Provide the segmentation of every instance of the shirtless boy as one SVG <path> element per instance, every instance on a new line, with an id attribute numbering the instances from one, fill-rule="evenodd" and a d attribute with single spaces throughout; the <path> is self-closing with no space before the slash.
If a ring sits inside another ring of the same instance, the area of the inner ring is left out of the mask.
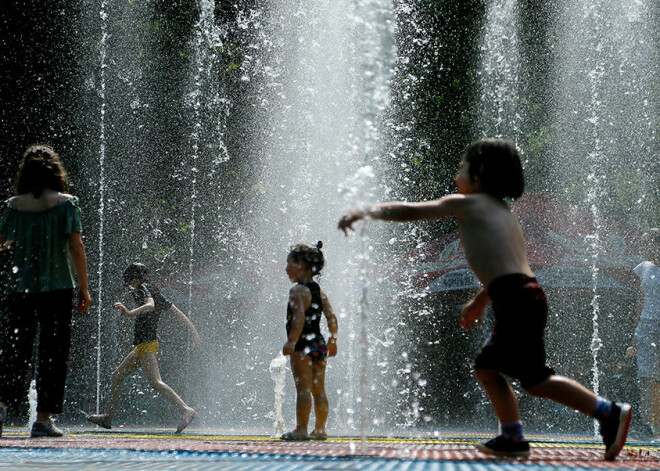
<path id="1" fill-rule="evenodd" d="M 487 393 L 501 426 L 501 435 L 476 446 L 483 453 L 510 456 L 529 456 L 529 443 L 524 437 L 516 395 L 504 375 L 518 379 L 525 390 L 532 395 L 547 398 L 581 412 L 598 420 L 605 447 L 605 460 L 613 460 L 624 446 L 632 415 L 630 405 L 607 401 L 573 380 L 557 375 L 545 362 L 544 332 L 546 324 L 548 308 L 545 296 L 527 262 L 522 230 L 504 198 L 518 199 L 524 191 L 524 177 L 517 149 L 512 142 L 499 139 L 486 139 L 472 143 L 463 155 L 455 181 L 459 192 L 434 201 L 412 203 L 394 202 L 375 205 L 362 210 L 349 211 L 341 217 L 338 227 L 346 233 L 356 221 L 366 218 L 402 222 L 455 216 L 457 220 L 466 260 L 484 287 L 462 309 L 460 324 L 466 331 L 481 323 L 485 307 L 492 301 L 495 321 L 494 329 L 478 354 L 475 363 L 475 374 Z"/>

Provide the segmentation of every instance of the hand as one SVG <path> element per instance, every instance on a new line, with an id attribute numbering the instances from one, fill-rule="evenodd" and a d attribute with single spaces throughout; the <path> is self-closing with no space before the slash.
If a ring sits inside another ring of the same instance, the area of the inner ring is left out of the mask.
<path id="1" fill-rule="evenodd" d="M 287 341 L 284 345 L 282 350 L 282 354 L 285 356 L 289 356 L 294 354 L 295 348 L 295 343 L 290 341 Z"/>
<path id="2" fill-rule="evenodd" d="M 120 310 L 121 314 L 126 316 L 130 316 L 130 314 L 126 307 L 122 304 L 122 303 L 118 302 L 114 304 L 114 307 Z"/>
<path id="3" fill-rule="evenodd" d="M 635 346 L 631 346 L 629 347 L 628 347 L 625 353 L 625 356 L 628 357 L 634 357 L 638 354 L 637 353 Z"/>
<path id="4" fill-rule="evenodd" d="M 483 314 L 485 306 L 474 302 L 474 300 L 472 300 L 466 303 L 461 312 L 460 321 L 461 327 L 465 330 L 473 330 L 475 327 L 475 320 L 480 327 L 483 322 Z"/>
<path id="5" fill-rule="evenodd" d="M 77 309 L 79 313 L 83 313 L 87 311 L 91 305 L 92 299 L 88 290 L 86 289 L 80 289 L 78 297 L 78 305 Z"/>
<path id="6" fill-rule="evenodd" d="M 354 211 L 349 211 L 344 214 L 340 219 L 338 225 L 338 229 L 343 231 L 345 235 L 348 235 L 347 229 L 354 231 L 352 226 L 355 222 L 364 218 L 364 212 L 359 210 L 352 210 Z"/>
<path id="7" fill-rule="evenodd" d="M 328 357 L 335 357 L 337 354 L 337 347 L 336 338 L 330 338 L 327 343 Z"/>

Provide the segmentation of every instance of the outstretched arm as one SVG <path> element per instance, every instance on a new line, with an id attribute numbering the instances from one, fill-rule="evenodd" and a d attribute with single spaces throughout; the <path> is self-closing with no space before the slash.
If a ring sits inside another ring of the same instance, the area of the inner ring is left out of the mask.
<path id="1" fill-rule="evenodd" d="M 434 219 L 459 214 L 464 203 L 465 199 L 465 195 L 453 194 L 434 201 L 412 203 L 402 202 L 392 202 L 379 204 L 370 206 L 363 210 L 352 210 L 345 213 L 340 219 L 338 225 L 338 229 L 342 230 L 346 235 L 348 229 L 353 230 L 352 224 L 360 220 L 365 218 L 399 222 L 404 222 L 428 219 Z"/>
<path id="2" fill-rule="evenodd" d="M 114 304 L 114 308 L 115 307 L 120 310 L 122 315 L 129 316 L 136 316 L 145 313 L 153 311 L 155 308 L 155 304 L 154 300 L 150 296 L 142 306 L 137 307 L 132 310 L 128 310 L 123 303 L 118 302 Z"/>
<path id="3" fill-rule="evenodd" d="M 78 312 L 85 312 L 88 310 L 92 300 L 88 289 L 87 268 L 87 261 L 85 249 L 80 232 L 71 232 L 69 236 L 70 250 L 75 270 L 80 284 L 78 306 Z"/>
<path id="4" fill-rule="evenodd" d="M 321 288 L 322 309 L 324 314 L 325 314 L 330 334 L 327 344 L 328 352 L 328 357 L 333 357 L 337 355 L 337 340 L 338 324 L 336 315 L 335 315 L 331 304 L 325 292 Z"/>
<path id="5" fill-rule="evenodd" d="M 169 310 L 171 312 L 178 316 L 180 320 L 184 322 L 188 327 L 191 333 L 192 337 L 192 343 L 193 345 L 197 344 L 200 340 L 199 335 L 195 327 L 190 320 L 179 308 L 172 304 Z"/>

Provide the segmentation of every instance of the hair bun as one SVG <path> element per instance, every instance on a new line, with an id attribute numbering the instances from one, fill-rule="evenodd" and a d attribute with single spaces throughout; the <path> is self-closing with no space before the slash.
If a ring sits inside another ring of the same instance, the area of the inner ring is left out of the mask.
<path id="1" fill-rule="evenodd" d="M 323 245 L 322 241 L 319 241 L 315 244 L 318 249 L 320 249 L 324 246 Z"/>

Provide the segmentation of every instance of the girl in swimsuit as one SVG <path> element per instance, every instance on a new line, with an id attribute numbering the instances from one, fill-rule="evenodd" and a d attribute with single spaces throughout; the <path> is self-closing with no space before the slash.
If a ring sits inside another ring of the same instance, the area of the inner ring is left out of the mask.
<path id="1" fill-rule="evenodd" d="M 321 248 L 323 243 L 319 241 L 316 245 L 298 244 L 292 248 L 287 258 L 286 272 L 291 282 L 296 283 L 290 290 L 287 308 L 287 341 L 283 347 L 282 353 L 291 357 L 291 367 L 297 392 L 296 407 L 297 426 L 294 430 L 283 435 L 282 440 L 327 440 L 326 422 L 328 414 L 328 401 L 324 385 L 326 362 L 326 357 L 334 357 L 337 353 L 336 337 L 338 328 L 337 320 L 327 295 L 313 278 L 319 274 L 324 265 L 324 258 Z M 321 314 L 325 314 L 330 334 L 327 344 L 320 331 Z M 307 428 L 313 399 L 316 421 L 314 431 L 309 435 Z"/>

